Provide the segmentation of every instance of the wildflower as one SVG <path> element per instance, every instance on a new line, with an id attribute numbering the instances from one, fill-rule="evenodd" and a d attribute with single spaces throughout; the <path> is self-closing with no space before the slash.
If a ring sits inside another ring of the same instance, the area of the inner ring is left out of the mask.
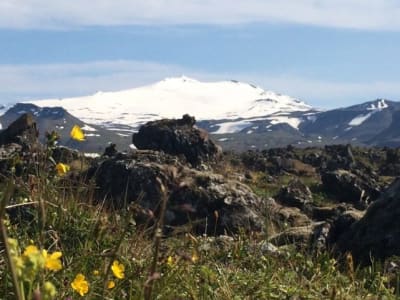
<path id="1" fill-rule="evenodd" d="M 71 138 L 78 141 L 83 141 L 85 140 L 85 136 L 82 130 L 78 125 L 74 125 L 70 133 Z"/>
<path id="2" fill-rule="evenodd" d="M 56 166 L 56 169 L 59 176 L 61 176 L 65 174 L 70 170 L 70 166 L 66 164 L 60 163 L 59 162 Z"/>
<path id="3" fill-rule="evenodd" d="M 42 254 L 45 260 L 45 268 L 50 270 L 53 271 L 58 271 L 62 269 L 62 264 L 60 258 L 62 255 L 62 253 L 58 251 L 53 253 L 49 255 L 48 254 L 46 250 L 44 250 L 43 249 Z"/>
<path id="4" fill-rule="evenodd" d="M 80 273 L 78 274 L 77 274 L 75 278 L 71 284 L 71 286 L 80 296 L 84 296 L 89 290 L 89 284 L 86 280 L 84 275 Z"/>
<path id="5" fill-rule="evenodd" d="M 51 282 L 47 281 L 46 281 L 43 286 L 43 299 L 54 299 L 57 293 L 57 291 L 55 287 Z"/>
<path id="6" fill-rule="evenodd" d="M 113 265 L 112 263 L 111 269 L 115 277 L 119 279 L 123 279 L 125 277 L 124 270 L 125 272 L 125 268 L 124 265 L 123 265 L 116 260 L 114 260 Z"/>
<path id="7" fill-rule="evenodd" d="M 110 280 L 107 284 L 107 288 L 109 289 L 113 289 L 115 286 L 116 285 L 114 281 Z"/>
<path id="8" fill-rule="evenodd" d="M 99 270 L 98 271 L 97 269 L 93 271 L 93 275 L 95 276 L 99 276 L 100 273 Z"/>
<path id="9" fill-rule="evenodd" d="M 194 263 L 198 262 L 199 258 L 198 254 L 196 254 L 198 253 L 194 251 L 192 254 L 191 259 L 192 262 Z"/>
<path id="10" fill-rule="evenodd" d="M 37 247 L 33 245 L 30 245 L 25 248 L 20 260 L 14 260 L 15 263 L 16 261 L 16 265 L 19 264 L 24 267 L 20 270 L 20 271 L 26 281 L 28 281 L 32 282 L 36 276 L 37 272 L 43 268 L 45 264 L 45 260 L 42 254 Z M 18 266 L 17 269 L 18 271 Z"/>
<path id="11" fill-rule="evenodd" d="M 167 260 L 167 264 L 170 268 L 171 267 L 174 265 L 174 260 L 172 256 L 168 256 Z"/>
<path id="12" fill-rule="evenodd" d="M 23 256 L 27 257 L 38 254 L 39 253 L 39 249 L 35 246 L 34 245 L 30 245 L 26 247 L 24 253 L 23 251 Z"/>

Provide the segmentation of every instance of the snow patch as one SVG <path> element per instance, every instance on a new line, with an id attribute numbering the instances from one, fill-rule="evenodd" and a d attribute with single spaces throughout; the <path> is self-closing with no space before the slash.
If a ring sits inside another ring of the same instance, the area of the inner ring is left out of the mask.
<path id="1" fill-rule="evenodd" d="M 94 128 L 89 126 L 90 125 L 85 124 L 81 129 L 85 131 L 93 132 L 98 131 Z"/>
<path id="2" fill-rule="evenodd" d="M 213 132 L 213 134 L 225 134 L 238 132 L 244 129 L 252 124 L 251 122 L 247 121 L 236 121 L 234 122 L 228 122 L 216 124 L 219 127 L 217 131 Z"/>
<path id="3" fill-rule="evenodd" d="M 386 103 L 384 99 L 380 99 L 375 103 L 371 103 L 371 105 L 366 109 L 371 112 L 364 114 L 359 115 L 350 121 L 349 124 L 351 126 L 359 126 L 365 122 L 367 120 L 374 114 L 383 110 L 389 107 L 387 103 Z"/>
<path id="4" fill-rule="evenodd" d="M 88 158 L 96 158 L 100 157 L 100 154 L 96 153 L 84 153 L 84 156 Z"/>
<path id="5" fill-rule="evenodd" d="M 374 111 L 364 115 L 360 115 L 351 120 L 348 125 L 353 126 L 358 126 L 365 122 L 366 120 L 372 116 L 375 111 Z"/>
<path id="6" fill-rule="evenodd" d="M 272 122 L 270 123 L 274 125 L 278 124 L 282 124 L 285 123 L 296 129 L 298 129 L 299 126 L 301 122 L 301 119 L 299 118 L 294 118 L 282 116 L 273 116 L 275 117 L 268 118 L 266 118 Z"/>

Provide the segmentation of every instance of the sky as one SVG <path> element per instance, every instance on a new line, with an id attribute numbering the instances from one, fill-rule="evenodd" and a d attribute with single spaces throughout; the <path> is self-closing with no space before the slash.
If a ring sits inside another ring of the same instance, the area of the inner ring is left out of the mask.
<path id="1" fill-rule="evenodd" d="M 0 0 L 0 105 L 33 99 L 58 98 L 92 94 L 98 91 L 116 91 L 153 83 L 168 77 L 185 75 L 202 81 L 237 80 L 255 84 L 265 89 L 299 98 L 309 104 L 321 108 L 341 107 L 381 98 L 400 100 L 400 1 L 394 0 L 228 0 L 92 0 Z"/>

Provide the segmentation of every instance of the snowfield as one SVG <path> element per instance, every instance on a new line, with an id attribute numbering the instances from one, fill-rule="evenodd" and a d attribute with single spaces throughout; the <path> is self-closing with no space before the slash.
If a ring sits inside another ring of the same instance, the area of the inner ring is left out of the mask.
<path id="1" fill-rule="evenodd" d="M 249 121 L 233 121 L 237 119 L 263 117 L 274 124 L 281 123 L 287 123 L 296 129 L 301 120 L 282 117 L 282 113 L 287 114 L 294 112 L 311 110 L 313 108 L 303 102 L 291 97 L 264 90 L 258 87 L 245 83 L 234 81 L 208 82 L 202 82 L 183 76 L 176 78 L 168 78 L 154 84 L 127 90 L 115 92 L 99 92 L 91 96 L 57 99 L 38 100 L 29 102 L 41 107 L 50 107 L 61 106 L 73 115 L 86 123 L 103 126 L 110 129 L 117 124 L 137 128 L 146 122 L 162 118 L 178 118 L 187 113 L 195 116 L 197 120 L 228 120 L 224 124 L 220 124 L 215 133 L 226 133 L 236 132 L 251 124 Z"/>

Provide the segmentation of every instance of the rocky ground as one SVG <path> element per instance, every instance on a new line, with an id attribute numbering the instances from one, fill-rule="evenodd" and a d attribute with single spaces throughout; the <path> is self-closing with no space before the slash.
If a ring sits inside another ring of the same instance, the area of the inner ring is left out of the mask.
<path id="1" fill-rule="evenodd" d="M 121 153 L 111 144 L 100 158 L 93 159 L 85 158 L 77 152 L 67 148 L 51 146 L 51 134 L 48 145 L 42 145 L 37 140 L 38 132 L 31 116 L 26 114 L 0 133 L 0 182 L 12 176 L 25 183 L 33 180 L 37 164 L 51 156 L 48 165 L 49 170 L 58 162 L 73 166 L 66 179 L 94 186 L 94 200 L 114 209 L 132 209 L 135 213 L 136 223 L 151 227 L 162 215 L 165 235 L 182 232 L 212 235 L 234 235 L 240 232 L 257 233 L 263 232 L 268 238 L 262 244 L 273 253 L 288 244 L 310 251 L 331 251 L 340 257 L 350 251 L 356 261 L 367 265 L 373 260 L 386 260 L 400 254 L 400 226 L 398 220 L 400 213 L 400 183 L 397 177 L 400 173 L 400 150 L 388 148 L 360 148 L 347 145 L 335 145 L 318 148 L 299 149 L 291 147 L 267 150 L 262 152 L 226 153 L 208 137 L 208 133 L 195 127 L 195 118 L 186 115 L 182 119 L 154 121 L 144 125 L 138 133 L 133 135 L 133 143 L 139 148 L 128 153 Z"/>

